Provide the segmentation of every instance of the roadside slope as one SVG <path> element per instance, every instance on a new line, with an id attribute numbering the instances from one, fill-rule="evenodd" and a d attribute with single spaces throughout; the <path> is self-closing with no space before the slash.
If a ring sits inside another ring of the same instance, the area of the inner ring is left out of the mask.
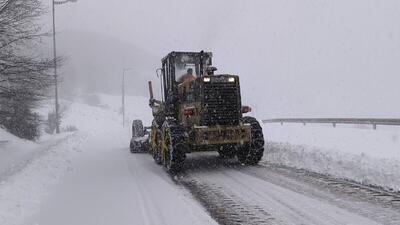
<path id="1" fill-rule="evenodd" d="M 96 106 L 86 104 L 84 100 L 74 102 L 62 101 L 66 109 L 62 125 L 76 127 L 77 131 L 56 146 L 52 146 L 40 156 L 36 157 L 23 168 L 0 183 L 0 224 L 14 225 L 21 224 L 97 224 L 216 224 L 205 211 L 185 190 L 174 183 L 166 172 L 152 161 L 151 156 L 144 154 L 129 154 L 130 124 L 122 128 L 119 106 L 120 96 L 99 95 L 100 104 Z M 127 97 L 128 109 L 127 115 L 132 118 L 144 118 L 146 125 L 149 117 L 147 99 L 139 97 Z"/>

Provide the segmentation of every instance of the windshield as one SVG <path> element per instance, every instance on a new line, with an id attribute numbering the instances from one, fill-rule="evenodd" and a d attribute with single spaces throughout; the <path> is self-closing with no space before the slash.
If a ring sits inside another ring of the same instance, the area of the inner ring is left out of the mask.
<path id="1" fill-rule="evenodd" d="M 194 77 L 197 77 L 196 69 L 196 65 L 193 63 L 175 63 L 175 67 L 176 81 L 181 82 L 183 81 L 184 76 L 192 74 Z"/>

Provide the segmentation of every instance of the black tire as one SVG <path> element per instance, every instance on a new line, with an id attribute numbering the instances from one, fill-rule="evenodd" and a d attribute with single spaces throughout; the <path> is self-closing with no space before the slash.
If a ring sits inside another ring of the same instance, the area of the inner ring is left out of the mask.
<path id="1" fill-rule="evenodd" d="M 243 146 L 238 146 L 236 150 L 236 155 L 238 159 L 238 161 L 242 164 L 247 164 L 248 152 L 249 154 L 250 146 L 248 145 L 241 145 Z"/>
<path id="2" fill-rule="evenodd" d="M 146 153 L 149 152 L 149 146 L 148 142 L 144 143 L 143 143 L 141 147 L 142 152 Z"/>
<path id="3" fill-rule="evenodd" d="M 133 144 L 132 143 L 131 141 L 130 144 L 130 151 L 131 153 L 135 153 Z"/>
<path id="4" fill-rule="evenodd" d="M 145 134 L 143 124 L 144 123 L 140 120 L 133 120 L 132 125 L 132 137 L 143 137 Z"/>
<path id="5" fill-rule="evenodd" d="M 232 146 L 222 146 L 218 148 L 218 152 L 220 157 L 224 159 L 230 159 L 235 157 L 236 153 L 236 151 L 234 147 Z"/>
<path id="6" fill-rule="evenodd" d="M 262 159 L 264 151 L 264 145 L 265 143 L 262 128 L 259 123 L 255 118 L 251 117 L 243 117 L 241 121 L 245 124 L 250 124 L 251 126 L 251 141 L 249 146 L 243 146 L 243 148 L 247 148 L 249 152 L 247 152 L 243 149 L 241 149 L 245 151 L 239 152 L 237 153 L 238 159 L 241 163 L 245 163 L 249 165 L 254 165 L 256 164 Z"/>
<path id="7" fill-rule="evenodd" d="M 169 172 L 174 174 L 179 172 L 183 169 L 184 161 L 186 158 L 186 151 L 187 147 L 185 142 L 184 131 L 183 127 L 174 119 L 169 119 L 164 122 L 162 129 L 161 140 L 161 152 L 163 161 L 165 166 Z"/>

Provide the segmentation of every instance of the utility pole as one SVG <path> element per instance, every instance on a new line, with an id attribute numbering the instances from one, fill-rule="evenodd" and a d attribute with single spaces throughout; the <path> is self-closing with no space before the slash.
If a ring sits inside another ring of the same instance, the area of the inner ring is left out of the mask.
<path id="1" fill-rule="evenodd" d="M 60 127 L 59 120 L 59 112 L 58 93 L 58 86 L 57 63 L 56 44 L 56 34 L 55 28 L 56 30 L 55 21 L 55 1 L 53 0 L 52 3 L 52 8 L 53 26 L 53 45 L 54 63 L 54 71 L 55 89 L 55 105 L 56 123 L 56 132 L 57 134 L 60 133 L 60 130 L 59 125 Z"/>
<path id="2" fill-rule="evenodd" d="M 123 69 L 122 82 L 122 124 L 124 128 L 125 120 L 125 72 L 131 70 L 130 68 L 125 68 Z"/>
<path id="3" fill-rule="evenodd" d="M 52 3 L 52 9 L 53 29 L 53 44 L 54 64 L 54 71 L 55 91 L 55 104 L 56 124 L 56 132 L 57 134 L 60 133 L 60 129 L 59 112 L 58 93 L 58 83 L 57 64 L 56 44 L 56 29 L 55 10 L 55 5 L 61 5 L 70 2 L 75 2 L 78 0 L 71 0 L 57 1 L 53 0 Z"/>

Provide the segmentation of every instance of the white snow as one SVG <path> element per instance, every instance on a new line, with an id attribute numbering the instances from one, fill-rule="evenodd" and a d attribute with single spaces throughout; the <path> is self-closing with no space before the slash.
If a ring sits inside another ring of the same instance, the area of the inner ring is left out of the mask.
<path id="1" fill-rule="evenodd" d="M 0 180 L 5 177 L 8 176 L 22 168 L 26 164 L 36 156 L 41 154 L 44 151 L 55 145 L 59 142 L 67 137 L 70 133 L 65 133 L 54 136 L 51 138 L 48 136 L 43 137 L 40 141 L 35 142 L 22 139 L 15 136 L 5 130 L 0 128 Z"/>
<path id="2" fill-rule="evenodd" d="M 4 174 L 12 167 L 22 161 L 25 156 L 31 154 L 33 149 L 37 146 L 34 142 L 24 140 L 17 137 L 11 134 L 4 129 L 0 128 L 0 175 Z"/>
<path id="3" fill-rule="evenodd" d="M 128 96 L 126 100 L 127 110 L 126 126 L 122 129 L 121 102 L 120 96 L 98 95 L 98 99 L 84 97 L 73 102 L 65 100 L 60 102 L 65 109 L 62 127 L 72 126 L 77 128 L 76 132 L 47 137 L 38 142 L 25 141 L 15 137 L 4 130 L 0 130 L 0 224 L 12 225 L 17 224 L 86 224 L 215 224 L 215 222 L 191 196 L 187 191 L 178 186 L 163 168 L 155 164 L 149 154 L 129 154 L 130 122 L 134 119 L 143 119 L 145 125 L 151 124 L 151 114 L 147 98 Z M 400 130 L 380 127 L 376 130 L 339 126 L 335 128 L 317 125 L 290 125 L 268 124 L 263 126 L 267 144 L 267 149 L 263 163 L 277 163 L 329 174 L 336 176 L 379 185 L 400 190 L 400 158 L 398 151 L 400 144 Z M 261 185 L 256 192 L 264 189 Z M 261 204 L 257 199 L 251 200 Z M 223 183 L 224 187 L 230 184 Z"/>
<path id="4" fill-rule="evenodd" d="M 317 172 L 329 174 L 337 177 L 351 179 L 368 184 L 372 184 L 394 189 L 400 190 L 400 144 L 400 129 L 395 127 L 390 127 L 378 126 L 377 130 L 373 130 L 372 127 L 358 127 L 347 125 L 338 125 L 335 129 L 331 126 L 321 125 L 284 124 L 282 127 L 280 124 L 264 124 L 263 127 L 265 136 L 268 142 L 267 150 L 264 158 L 267 162 L 271 162 L 306 169 Z"/>
<path id="5" fill-rule="evenodd" d="M 269 217 L 268 223 L 259 223 L 262 224 L 321 225 L 342 224 L 376 225 L 380 224 L 368 218 L 342 208 L 330 203 L 325 199 L 321 200 L 312 195 L 312 197 L 302 192 L 302 189 L 295 191 L 279 185 L 264 180 L 233 169 L 222 168 L 211 172 L 207 171 L 192 171 L 191 175 L 196 181 L 206 185 L 207 190 L 223 190 L 224 195 L 223 199 L 229 199 L 239 205 L 252 206 L 257 206 L 253 209 L 244 207 L 257 217 L 265 219 L 266 215 L 257 215 L 267 212 Z M 296 182 L 290 185 L 298 185 Z M 260 211 L 256 209 L 262 209 L 266 211 Z"/>
<path id="6" fill-rule="evenodd" d="M 0 180 L 0 224 L 12 225 L 17 224 L 88 224 L 216 224 L 211 218 L 191 196 L 183 189 L 178 187 L 164 169 L 154 163 L 150 155 L 146 154 L 133 154 L 129 153 L 130 129 L 130 123 L 127 119 L 126 127 L 122 129 L 122 123 L 120 111 L 120 96 L 99 95 L 100 104 L 88 104 L 87 99 L 83 98 L 74 102 L 63 100 L 61 106 L 66 108 L 63 119 L 63 127 L 70 126 L 76 127 L 79 131 L 65 134 L 64 138 L 59 140 L 53 145 L 46 146 L 41 143 L 33 144 L 40 153 L 31 158 L 20 170 Z M 143 119 L 145 125 L 150 124 L 151 114 L 147 98 L 127 96 L 126 103 L 129 120 L 136 118 Z M 48 140 L 55 142 L 56 137 Z"/>

